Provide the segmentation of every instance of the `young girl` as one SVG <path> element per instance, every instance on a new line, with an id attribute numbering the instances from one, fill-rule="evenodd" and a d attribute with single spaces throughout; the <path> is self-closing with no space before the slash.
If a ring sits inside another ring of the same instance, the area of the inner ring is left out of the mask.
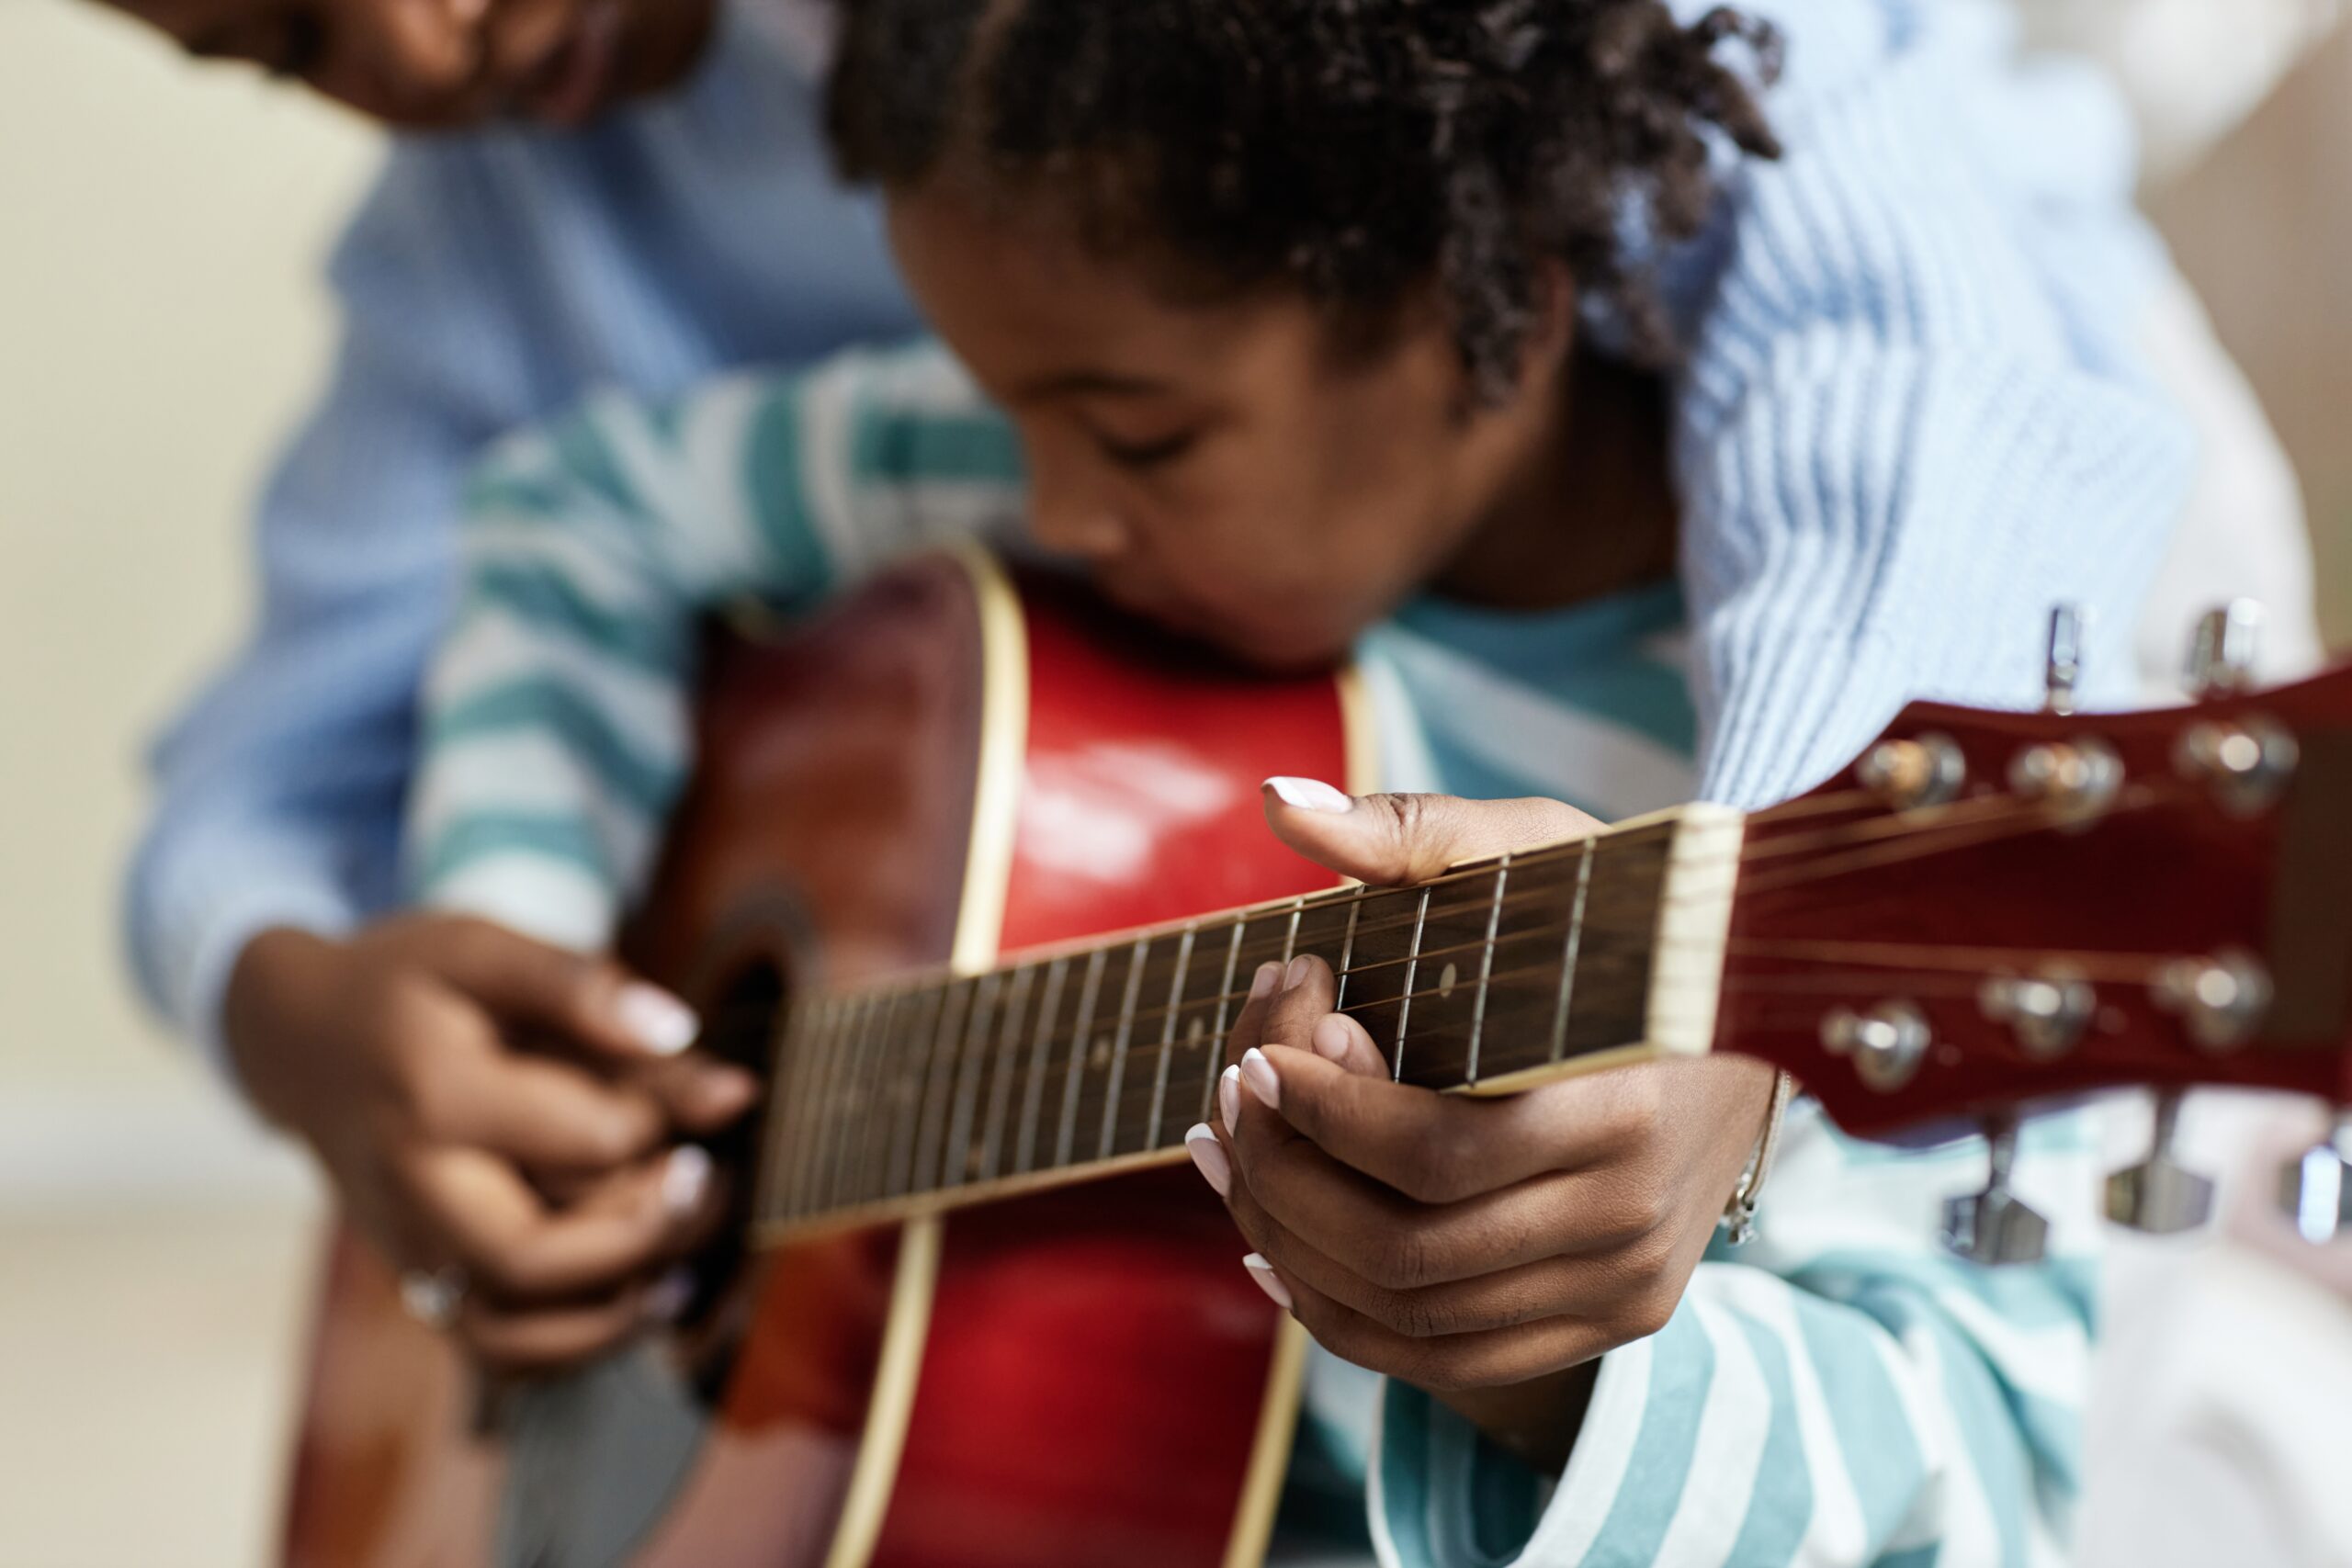
<path id="1" fill-rule="evenodd" d="M 1770 61 L 1770 35 L 1722 13 L 1686 28 L 1651 0 L 1445 6 L 1334 0 L 865 0 L 846 9 L 830 125 L 841 166 L 885 192 L 894 254 L 942 342 L 839 359 L 805 377 L 736 377 L 654 407 L 611 400 L 500 449 L 475 486 L 460 606 L 429 686 L 412 839 L 424 897 L 583 949 L 606 943 L 685 773 L 696 615 L 736 595 L 797 611 L 923 540 L 976 532 L 1073 561 L 1125 610 L 1272 668 L 1357 656 L 1379 698 L 1392 786 L 1563 798 L 1610 817 L 1687 797 L 1697 785 L 1742 803 L 1818 777 L 1907 689 L 2017 700 L 2033 629 L 1973 618 L 2062 592 L 2127 613 L 2155 558 L 2182 469 L 2168 421 L 2118 377 L 2021 472 L 1975 473 L 1962 459 L 1969 432 L 2083 401 L 2086 359 L 2112 355 L 2096 310 L 2052 292 L 2045 334 L 2000 342 L 1968 288 L 1854 310 L 1911 311 L 1919 333 L 1985 332 L 1970 373 L 1908 380 L 1889 363 L 1884 403 L 1826 406 L 1760 443 L 1883 443 L 1893 426 L 1935 422 L 1883 498 L 1900 519 L 1863 553 L 1805 530 L 1806 498 L 1781 497 L 1784 533 L 1686 542 L 1677 583 L 1676 487 L 1740 487 L 1767 471 L 1726 460 L 1674 474 L 1654 367 L 1676 350 L 1677 299 L 1726 265 L 1707 221 L 1724 180 L 1752 180 L 1788 209 L 1739 243 L 1783 245 L 1686 361 L 1701 417 L 1738 423 L 1757 366 L 1739 328 L 1837 273 L 1811 251 L 1913 243 L 1810 209 L 1806 141 L 1871 135 L 1874 31 L 1812 34 L 1825 59 L 1764 118 L 1736 63 Z M 1315 1366 L 1301 1473 L 1370 1491 L 1369 1533 L 1388 1562 L 2023 1562 L 2052 1560 L 2069 1497 L 2089 1304 L 2081 1238 L 2063 1215 L 2053 1263 L 1990 1277 L 1937 1255 L 1928 1200 L 1980 1174 L 1981 1148 L 1911 1156 L 1849 1146 L 1804 1107 L 1791 1113 L 1764 1241 L 1733 1253 L 1709 1240 L 1768 1107 L 1769 1077 L 1733 1060 L 1624 1073 L 1480 1108 L 1496 1157 L 1436 1191 L 1383 1198 L 1393 1227 L 1455 1246 L 1426 1288 L 1390 1289 L 1347 1211 L 1313 1190 L 1351 1160 L 1336 1145 L 1308 1174 L 1236 1170 L 1229 1149 L 1317 1081 L 1298 1059 L 1236 1100 L 1199 1157 L 1260 1247 L 1252 1270 L 1325 1341 L 1392 1381 L 1374 1389 L 1334 1357 Z M 1600 1357 L 1567 1469 L 1548 1491 L 1418 1391 L 1532 1379 Z M 2001 540 L 1952 536 L 1937 489 L 2028 485 L 2080 511 Z M 1287 812 L 1362 810 L 1308 782 L 1279 782 Z M 1991 227 L 1967 240 L 2017 264 L 2005 287 L 2036 288 L 2027 258 Z M 1684 631 L 1698 632 L 1712 712 L 1690 703 Z M 1792 140 L 1780 185 L 1734 163 L 1775 152 L 1775 130 Z M 1887 149 L 1933 180 L 1938 150 L 1913 136 Z M 2087 1169 L 2050 1171 L 2064 1208 L 2087 1201 Z M 1385 1110 L 1401 1132 L 1436 1114 L 1419 1098 Z M 1612 1204 L 1562 1184 L 1599 1170 Z M 1464 1212 L 1518 1215 L 1480 1234 Z"/>

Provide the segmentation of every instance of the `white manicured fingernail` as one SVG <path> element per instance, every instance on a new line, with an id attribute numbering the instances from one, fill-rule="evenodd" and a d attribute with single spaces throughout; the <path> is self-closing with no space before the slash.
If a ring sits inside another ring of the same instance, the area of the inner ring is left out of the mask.
<path id="1" fill-rule="evenodd" d="M 1278 1109 L 1280 1089 L 1279 1077 L 1270 1062 L 1259 1049 L 1253 1047 L 1245 1054 L 1238 1066 L 1239 1075 L 1259 1100 L 1270 1110 Z"/>
<path id="2" fill-rule="evenodd" d="M 1312 963 L 1308 957 L 1302 955 L 1293 959 L 1283 976 L 1282 987 L 1284 992 L 1294 989 L 1303 983 L 1312 970 Z"/>
<path id="3" fill-rule="evenodd" d="M 1295 807 L 1330 813 L 1345 813 L 1352 808 L 1353 801 L 1350 795 L 1328 784 L 1309 778 L 1288 776 L 1274 776 L 1264 781 L 1264 787 L 1270 788 L 1286 804 Z"/>
<path id="4" fill-rule="evenodd" d="M 1283 971 L 1283 966 L 1277 962 L 1269 962 L 1259 966 L 1253 976 L 1250 995 L 1254 999 L 1261 999 L 1272 994 Z"/>
<path id="5" fill-rule="evenodd" d="M 661 1190 L 663 1202 L 674 1213 L 685 1213 L 697 1206 L 708 1186 L 712 1168 L 710 1157 L 705 1149 L 695 1145 L 684 1145 L 674 1149 L 668 1157 L 661 1179 Z"/>
<path id="6" fill-rule="evenodd" d="M 1293 1300 L 1286 1287 L 1274 1272 L 1271 1264 L 1261 1254 L 1254 1252 L 1245 1256 L 1243 1261 L 1251 1277 L 1276 1305 L 1286 1312 L 1293 1308 Z"/>
<path id="7" fill-rule="evenodd" d="M 614 1004 L 616 1018 L 647 1052 L 658 1055 L 674 1055 L 693 1044 L 701 1029 L 695 1014 L 682 1001 L 665 990 L 643 982 L 630 982 L 622 987 Z"/>
<path id="8" fill-rule="evenodd" d="M 644 1314 L 651 1321 L 674 1322 L 691 1303 L 695 1282 L 690 1269 L 681 1267 L 662 1276 L 648 1292 L 644 1301 Z"/>
<path id="9" fill-rule="evenodd" d="M 1228 1066 L 1220 1077 L 1218 1093 L 1222 1117 L 1228 1135 L 1238 1134 L 1238 1122 L 1239 1111 L 1239 1089 L 1240 1070 L 1238 1066 Z"/>
<path id="10" fill-rule="evenodd" d="M 1229 1190 L 1231 1175 L 1229 1157 L 1213 1130 L 1205 1123 L 1198 1123 L 1189 1128 L 1184 1137 L 1187 1150 L 1203 1177 L 1220 1197 L 1226 1196 Z"/>

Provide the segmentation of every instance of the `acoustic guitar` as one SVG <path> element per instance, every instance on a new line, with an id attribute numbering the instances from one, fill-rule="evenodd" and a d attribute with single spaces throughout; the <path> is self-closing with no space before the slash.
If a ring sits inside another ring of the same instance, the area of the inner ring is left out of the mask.
<path id="1" fill-rule="evenodd" d="M 1339 887 L 1266 833 L 1259 782 L 1286 773 L 1374 787 L 1364 707 L 1349 675 L 1267 681 L 1155 645 L 1064 587 L 962 555 L 918 560 L 788 634 L 715 638 L 700 708 L 699 766 L 628 950 L 700 1008 L 711 1047 L 764 1066 L 771 1092 L 737 1156 L 741 1223 L 691 1330 L 554 1384 L 508 1389 L 477 1381 L 445 1340 L 402 1315 L 390 1269 L 348 1234 L 333 1243 L 287 1515 L 284 1561 L 306 1568 L 480 1564 L 944 1568 L 1212 1568 L 1261 1558 L 1291 1441 L 1305 1339 L 1247 1279 L 1224 1211 L 1184 1162 L 1182 1133 L 1208 1114 L 1227 1026 L 1256 964 L 1319 953 L 1402 1082 L 1489 1094 L 1656 1056 L 1736 1050 L 1791 1070 L 1845 1129 L 1872 1137 L 1965 1121 L 1994 1127 L 1992 1180 L 1952 1209 L 1954 1244 L 1988 1262 L 2033 1255 L 2038 1220 L 2005 1190 L 2011 1121 L 2021 1107 L 2123 1085 L 2245 1084 L 2352 1101 L 2352 671 L 2259 695 L 2228 688 L 2180 710 L 2096 717 L 1912 706 L 1852 769 L 1801 799 L 1753 815 L 1692 805 L 1397 889 Z M 2159 1150 L 2109 1193 L 2118 1215 L 2161 1227 L 2194 1218 L 2196 1180 Z M 2315 1156 L 2301 1201 L 2344 1211 Z"/>

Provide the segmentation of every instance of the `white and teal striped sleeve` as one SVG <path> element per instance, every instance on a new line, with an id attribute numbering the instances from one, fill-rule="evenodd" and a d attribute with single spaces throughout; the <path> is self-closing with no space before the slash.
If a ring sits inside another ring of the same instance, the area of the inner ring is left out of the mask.
<path id="1" fill-rule="evenodd" d="M 507 438 L 485 459 L 469 491 L 455 612 L 424 687 L 423 749 L 407 820 L 411 884 L 424 903 L 485 916 L 554 942 L 601 947 L 647 874 L 668 811 L 692 763 L 690 708 L 701 613 L 751 596 L 787 610 L 804 606 L 922 543 L 1016 523 L 1023 487 L 1014 434 L 941 348 L 927 343 L 888 352 L 853 351 L 800 374 L 729 376 L 665 403 L 598 396 L 560 423 Z"/>
<path id="2" fill-rule="evenodd" d="M 2087 1382 L 2095 1261 L 2093 1133 L 2086 1115 L 2060 1118 L 2028 1129 L 2024 1157 L 2034 1201 L 2054 1219 L 2052 1259 L 2033 1267 L 1988 1271 L 1943 1256 L 1934 1240 L 1939 1198 L 1982 1185 L 1984 1145 L 1973 1139 L 1927 1154 L 1884 1149 L 1846 1139 L 1804 1101 L 1792 1111 L 1781 1160 L 1764 1199 L 1766 1231 L 1746 1247 L 1713 1249 L 1663 1331 L 1606 1356 L 1567 1472 L 1548 1490 L 1425 1393 L 1389 1382 L 1370 1474 L 1374 1538 L 1389 1568 L 1772 1568 L 1799 1563 L 1832 1568 L 2039 1568 L 2061 1564 L 2079 1471 L 2080 1411 Z"/>

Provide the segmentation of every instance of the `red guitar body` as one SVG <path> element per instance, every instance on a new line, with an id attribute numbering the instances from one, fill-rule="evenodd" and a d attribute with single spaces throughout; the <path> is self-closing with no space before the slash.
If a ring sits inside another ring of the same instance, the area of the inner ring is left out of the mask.
<path id="1" fill-rule="evenodd" d="M 524 1462 L 525 1452 L 584 1453 L 597 1427 L 618 1451 L 665 1420 L 633 1414 L 628 1397 L 547 1391 L 484 1400 L 446 1342 L 400 1315 L 387 1268 L 347 1235 L 335 1243 L 289 1499 L 286 1560 L 303 1568 L 390 1568 L 396 1564 L 879 1564 L 888 1568 L 1206 1568 L 1261 1556 L 1288 1450 L 1302 1341 L 1250 1282 L 1224 1211 L 1190 1170 L 1156 1169 L 756 1254 L 737 1290 L 723 1358 L 694 1415 L 699 1438 L 668 1457 Z M 1365 784 L 1341 680 L 1263 681 L 1140 642 L 1057 588 L 1011 582 L 989 562 L 956 558 L 919 562 L 786 638 L 728 639 L 711 661 L 702 716 L 702 766 L 631 948 L 641 965 L 687 994 L 729 1040 L 768 1043 L 797 986 L 843 986 L 922 965 L 986 966 L 997 953 L 1320 888 L 1329 877 L 1278 845 L 1261 823 L 1259 781 L 1277 772 Z M 517 1408 L 541 1430 L 505 1450 Z"/>

